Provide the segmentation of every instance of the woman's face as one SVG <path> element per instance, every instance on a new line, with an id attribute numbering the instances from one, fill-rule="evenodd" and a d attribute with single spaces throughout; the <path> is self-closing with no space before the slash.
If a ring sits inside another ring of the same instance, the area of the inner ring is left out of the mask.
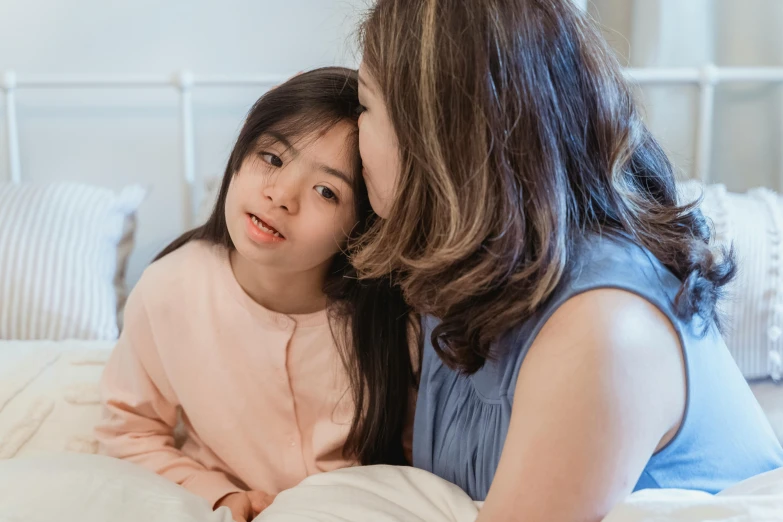
<path id="1" fill-rule="evenodd" d="M 387 218 L 394 199 L 396 186 L 400 171 L 399 147 L 396 134 L 390 119 L 386 104 L 381 95 L 377 84 L 365 66 L 359 68 L 359 100 L 364 109 L 359 119 L 359 144 L 363 167 L 363 173 L 371 205 L 376 214 L 382 218 Z"/>

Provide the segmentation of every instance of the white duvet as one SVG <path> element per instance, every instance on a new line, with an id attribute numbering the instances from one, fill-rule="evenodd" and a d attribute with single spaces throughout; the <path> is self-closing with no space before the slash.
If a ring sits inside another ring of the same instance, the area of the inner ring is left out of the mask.
<path id="1" fill-rule="evenodd" d="M 647 490 L 634 493 L 623 503 L 618 506 L 605 518 L 603 522 L 661 522 L 665 521 L 682 522 L 752 522 L 783 521 L 783 469 L 778 469 L 752 478 L 738 484 L 714 496 L 701 492 L 678 490 Z"/>
<path id="2" fill-rule="evenodd" d="M 98 380 L 112 343 L 81 342 L 43 343 L 0 342 L 0 522 L 232 522 L 227 510 L 212 512 L 206 502 L 164 479 L 128 463 L 87 454 L 96 450 L 91 428 L 100 416 L 97 392 Z M 280 494 L 269 508 L 257 518 L 257 522 L 474 522 L 480 508 L 459 488 L 419 469 L 384 466 L 343 469 L 309 478 L 296 487 Z M 609 514 L 605 522 L 693 522 L 697 521 L 730 522 L 783 521 L 783 469 L 743 482 L 718 495 L 674 490 L 650 490 L 633 494 Z M 563 501 L 568 502 L 568 492 L 562 492 Z"/>
<path id="3" fill-rule="evenodd" d="M 204 500 L 158 476 L 126 462 L 95 455 L 63 455 L 0 461 L 0 522 L 231 522 L 230 513 L 224 508 L 214 513 Z M 272 505 L 257 518 L 257 522 L 473 522 L 480 508 L 458 488 L 424 471 L 411 468 L 383 466 L 346 469 L 309 477 L 298 486 L 280 494 Z M 606 517 L 605 522 L 692 522 L 701 521 L 724 522 L 760 522 L 783 520 L 783 470 L 778 470 L 751 479 L 715 496 L 697 492 L 670 490 L 650 490 L 633 494 Z M 563 492 L 563 501 L 568 502 L 568 492 Z"/>
<path id="4" fill-rule="evenodd" d="M 0 341 L 0 459 L 55 453 L 66 451 L 93 453 L 98 448 L 92 432 L 101 415 L 100 399 L 98 386 L 101 374 L 114 343 L 98 341 Z"/>
<path id="5" fill-rule="evenodd" d="M 349 522 L 382 521 L 473 522 L 478 514 L 479 506 L 471 501 L 463 491 L 422 470 L 377 466 L 373 467 L 348 469 L 311 477 L 295 488 L 280 494 L 270 507 L 255 522 Z M 635 493 L 617 507 L 605 518 L 603 522 L 752 522 L 783 521 L 783 468 L 754 478 L 739 484 L 715 496 L 700 492 L 677 490 L 649 490 Z M 563 491 L 562 500 L 568 503 L 568 493 Z M 525 518 L 521 513 L 519 520 L 524 522 Z"/>

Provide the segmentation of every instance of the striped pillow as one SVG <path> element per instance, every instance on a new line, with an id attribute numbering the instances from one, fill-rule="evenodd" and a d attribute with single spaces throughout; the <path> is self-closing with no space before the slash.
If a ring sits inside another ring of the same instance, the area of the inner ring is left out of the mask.
<path id="1" fill-rule="evenodd" d="M 783 199 L 771 190 L 758 188 L 743 194 L 728 192 L 724 185 L 703 186 L 694 182 L 686 182 L 680 187 L 683 200 L 692 201 L 703 193 L 701 208 L 706 217 L 712 221 L 715 233 L 715 241 L 719 244 L 734 246 L 738 264 L 738 275 L 728 288 L 727 297 L 719 304 L 728 325 L 724 336 L 729 349 L 746 379 L 767 379 L 780 380 L 783 375 Z"/>
<path id="2" fill-rule="evenodd" d="M 118 334 L 118 312 L 125 299 L 124 275 L 134 236 L 136 212 L 146 192 L 139 186 L 128 186 L 118 194 L 108 189 L 72 183 L 49 184 L 0 184 L 0 339 L 32 340 L 37 339 L 115 339 Z"/>

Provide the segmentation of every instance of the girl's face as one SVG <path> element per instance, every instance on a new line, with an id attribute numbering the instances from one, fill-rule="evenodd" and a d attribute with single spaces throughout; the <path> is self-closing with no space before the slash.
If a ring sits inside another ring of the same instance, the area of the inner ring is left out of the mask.
<path id="1" fill-rule="evenodd" d="M 389 116 L 387 108 L 376 82 L 363 65 L 359 70 L 359 100 L 364 109 L 359 119 L 359 143 L 363 166 L 363 173 L 371 205 L 376 214 L 382 218 L 387 218 L 395 196 L 395 189 L 400 171 L 400 164 L 398 140 Z"/>
<path id="2" fill-rule="evenodd" d="M 292 144 L 283 136 L 263 135 L 245 159 L 240 169 L 232 178 L 226 198 L 225 211 L 226 222 L 231 239 L 238 253 L 252 263 L 286 272 L 306 272 L 319 269 L 327 269 L 333 257 L 343 247 L 352 228 L 356 223 L 353 188 L 354 165 L 350 136 L 356 128 L 347 122 L 340 122 L 324 133 L 308 136 Z"/>

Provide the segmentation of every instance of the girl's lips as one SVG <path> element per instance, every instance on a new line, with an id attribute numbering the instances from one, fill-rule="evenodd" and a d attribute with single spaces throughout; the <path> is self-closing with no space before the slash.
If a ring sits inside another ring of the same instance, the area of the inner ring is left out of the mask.
<path id="1" fill-rule="evenodd" d="M 286 238 L 275 229 L 264 222 L 256 216 L 252 214 L 247 214 L 246 219 L 247 231 L 250 239 L 257 243 L 264 244 L 269 244 L 280 243 L 286 241 Z"/>

